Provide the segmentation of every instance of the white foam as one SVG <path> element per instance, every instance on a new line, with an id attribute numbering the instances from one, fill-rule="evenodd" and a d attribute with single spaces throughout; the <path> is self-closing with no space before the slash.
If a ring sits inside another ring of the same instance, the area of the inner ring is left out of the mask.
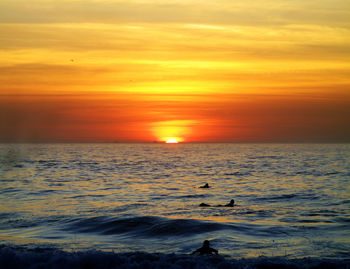
<path id="1" fill-rule="evenodd" d="M 306 259 L 293 259 L 274 257 L 275 258 L 264 257 L 245 259 L 229 259 L 219 255 L 205 256 L 196 256 L 180 254 L 164 254 L 139 252 L 123 253 L 119 253 L 96 251 L 74 252 L 67 252 L 57 249 L 46 249 L 40 248 L 30 249 L 22 247 L 4 246 L 0 246 L 0 268 L 8 269 L 29 268 L 34 269 L 45 268 L 49 269 L 64 268 L 66 269 L 87 268 L 91 269 L 96 268 L 116 268 L 120 269 L 139 268 L 157 268 L 178 269 L 187 268 L 191 269 L 216 268 L 243 268 L 247 269 L 256 268 L 301 268 L 305 269 L 330 268 L 350 268 L 350 259 L 335 260 L 317 259 L 306 258 Z"/>

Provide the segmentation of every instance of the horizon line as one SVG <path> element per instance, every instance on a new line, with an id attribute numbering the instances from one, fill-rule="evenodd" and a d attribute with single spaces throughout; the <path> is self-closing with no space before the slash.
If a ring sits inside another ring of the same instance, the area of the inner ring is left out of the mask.
<path id="1" fill-rule="evenodd" d="M 350 141 L 188 141 L 190 142 L 185 142 L 171 143 L 172 145 L 181 144 L 350 144 Z M 0 144 L 163 144 L 170 145 L 162 141 L 104 141 L 0 141 Z"/>

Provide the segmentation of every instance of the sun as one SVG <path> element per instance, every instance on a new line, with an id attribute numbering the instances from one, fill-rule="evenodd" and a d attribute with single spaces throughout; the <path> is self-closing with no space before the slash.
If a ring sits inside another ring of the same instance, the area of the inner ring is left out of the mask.
<path id="1" fill-rule="evenodd" d="M 170 138 L 167 138 L 165 142 L 165 143 L 170 144 L 175 144 L 179 143 L 179 142 L 178 138 L 174 137 Z"/>
<path id="2" fill-rule="evenodd" d="M 190 123 L 187 121 L 178 121 L 174 120 L 176 121 L 166 121 L 156 122 L 152 123 L 151 130 L 154 135 L 156 141 L 171 144 L 177 144 L 185 141 L 186 140 L 186 136 L 190 133 L 191 128 L 189 126 Z"/>

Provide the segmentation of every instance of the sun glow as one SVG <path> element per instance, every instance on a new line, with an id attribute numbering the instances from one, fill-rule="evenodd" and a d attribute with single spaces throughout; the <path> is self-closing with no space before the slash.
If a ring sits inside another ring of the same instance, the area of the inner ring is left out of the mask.
<path id="1" fill-rule="evenodd" d="M 165 143 L 170 144 L 175 144 L 179 143 L 179 138 L 175 137 L 170 137 L 172 138 L 167 138 L 165 142 Z"/>
<path id="2" fill-rule="evenodd" d="M 164 121 L 156 122 L 152 123 L 151 128 L 150 128 L 156 140 L 156 141 L 168 143 L 178 143 L 182 142 L 187 141 L 188 134 L 189 135 L 190 135 L 192 127 L 196 122 L 192 120 L 175 120 L 171 121 Z"/>

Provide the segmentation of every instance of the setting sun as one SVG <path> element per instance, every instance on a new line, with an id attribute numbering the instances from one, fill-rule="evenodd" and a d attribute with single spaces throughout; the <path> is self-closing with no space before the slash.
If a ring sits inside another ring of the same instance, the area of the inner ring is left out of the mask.
<path id="1" fill-rule="evenodd" d="M 168 144 L 174 144 L 179 143 L 179 139 L 177 138 L 167 138 L 165 142 Z"/>
<path id="2" fill-rule="evenodd" d="M 177 143 L 181 142 L 186 141 L 188 136 L 191 132 L 192 127 L 195 123 L 195 121 L 187 120 L 174 120 L 170 121 L 161 121 L 152 123 L 151 128 L 150 126 L 151 131 L 153 134 L 156 141 L 168 143 Z"/>

